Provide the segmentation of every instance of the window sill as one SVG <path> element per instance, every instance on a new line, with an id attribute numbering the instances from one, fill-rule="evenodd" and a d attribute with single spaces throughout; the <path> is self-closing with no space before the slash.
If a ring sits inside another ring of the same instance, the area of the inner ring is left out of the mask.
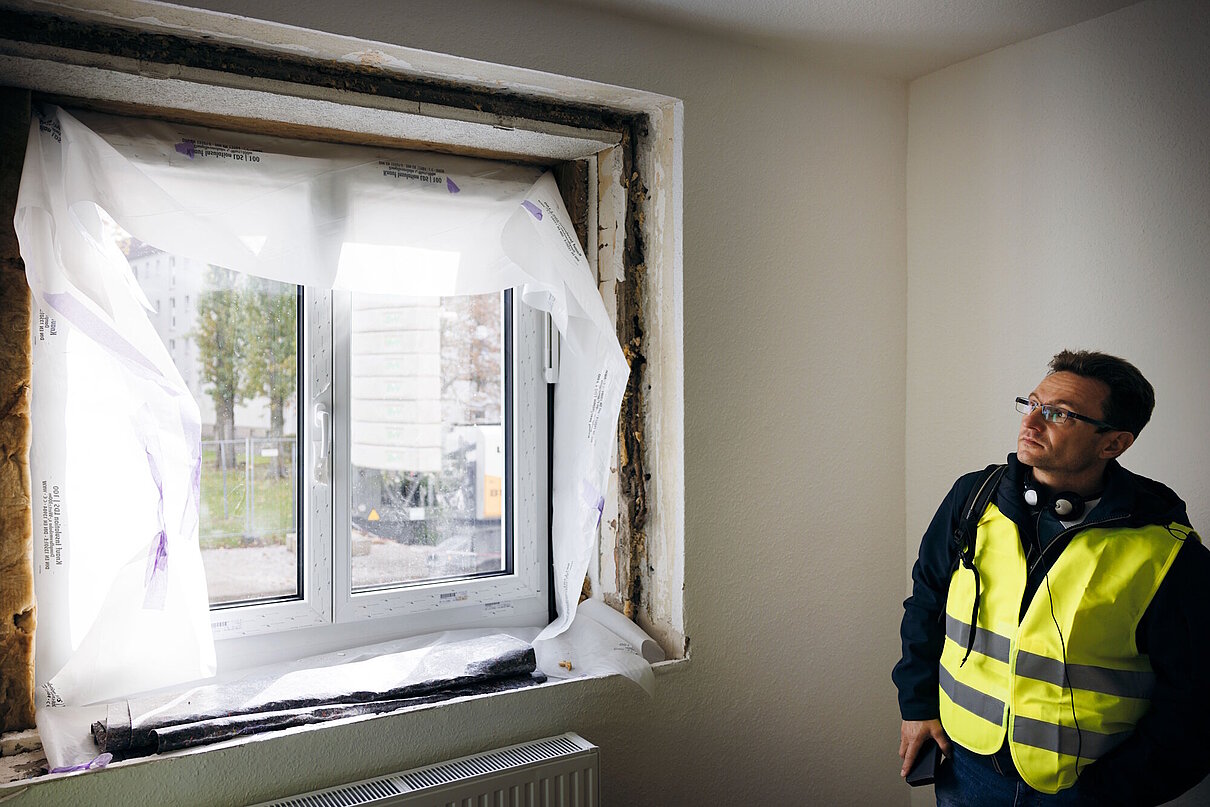
<path id="1" fill-rule="evenodd" d="M 520 690 L 457 697 L 444 701 L 405 708 L 394 712 L 345 718 L 323 723 L 282 729 L 224 741 L 199 747 L 128 759 L 89 771 L 73 771 L 28 775 L 29 771 L 46 771 L 46 759 L 41 749 L 3 758 L 12 761 L 8 769 L 20 776 L 23 768 L 26 777 L 0 783 L 0 802 L 17 797 L 27 789 L 102 770 L 120 770 L 177 759 L 215 754 L 234 748 L 259 756 L 253 749 L 260 745 L 267 756 L 294 737 L 320 731 L 333 731 L 359 724 L 374 725 L 382 721 L 405 719 L 403 715 L 416 715 L 441 710 L 455 709 L 460 705 L 493 698 L 525 697 L 525 692 L 546 702 L 552 699 L 555 693 L 567 693 L 572 700 L 581 700 L 588 696 L 589 689 L 604 686 L 635 692 L 624 675 L 615 674 L 549 679 L 545 682 Z M 682 674 L 689 669 L 689 658 L 681 658 L 651 664 L 656 679 L 663 679 Z"/>

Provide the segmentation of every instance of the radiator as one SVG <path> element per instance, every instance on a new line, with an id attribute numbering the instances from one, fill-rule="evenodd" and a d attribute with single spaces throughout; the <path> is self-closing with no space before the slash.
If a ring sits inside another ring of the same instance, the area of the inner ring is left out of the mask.
<path id="1" fill-rule="evenodd" d="M 381 777 L 315 791 L 261 804 L 255 807 L 480 807 L 600 807 L 598 748 L 574 733 L 560 735 L 493 750 Z"/>

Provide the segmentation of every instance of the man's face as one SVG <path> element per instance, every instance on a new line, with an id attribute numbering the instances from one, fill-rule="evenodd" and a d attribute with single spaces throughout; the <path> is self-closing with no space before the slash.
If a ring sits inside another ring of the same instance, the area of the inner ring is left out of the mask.
<path id="1" fill-rule="evenodd" d="M 1021 462 L 1049 475 L 1078 475 L 1109 459 L 1102 451 L 1113 439 L 1114 432 L 1100 433 L 1094 425 L 1070 418 L 1061 424 L 1044 421 L 1040 408 L 1022 417 L 1017 446 L 1017 456 Z M 1099 420 L 1104 420 L 1103 402 L 1109 393 L 1108 386 L 1099 381 L 1067 372 L 1057 372 L 1045 377 L 1029 397 L 1031 401 L 1057 407 Z"/>

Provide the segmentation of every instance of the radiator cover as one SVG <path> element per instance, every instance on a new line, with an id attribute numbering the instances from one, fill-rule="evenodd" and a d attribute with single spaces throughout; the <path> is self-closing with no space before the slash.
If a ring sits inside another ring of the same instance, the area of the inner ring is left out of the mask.
<path id="1" fill-rule="evenodd" d="M 544 738 L 380 777 L 328 788 L 260 804 L 255 807 L 474 807 L 599 807 L 599 748 L 571 732 L 557 736 Z"/>

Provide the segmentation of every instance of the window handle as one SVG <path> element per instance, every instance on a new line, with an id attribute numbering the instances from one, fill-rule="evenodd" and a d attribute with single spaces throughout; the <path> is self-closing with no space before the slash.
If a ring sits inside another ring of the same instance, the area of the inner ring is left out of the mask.
<path id="1" fill-rule="evenodd" d="M 330 477 L 330 456 L 332 439 L 331 420 L 331 414 L 324 403 L 315 403 L 313 411 L 313 424 L 316 430 L 313 470 L 313 480 L 316 484 L 327 485 Z"/>

